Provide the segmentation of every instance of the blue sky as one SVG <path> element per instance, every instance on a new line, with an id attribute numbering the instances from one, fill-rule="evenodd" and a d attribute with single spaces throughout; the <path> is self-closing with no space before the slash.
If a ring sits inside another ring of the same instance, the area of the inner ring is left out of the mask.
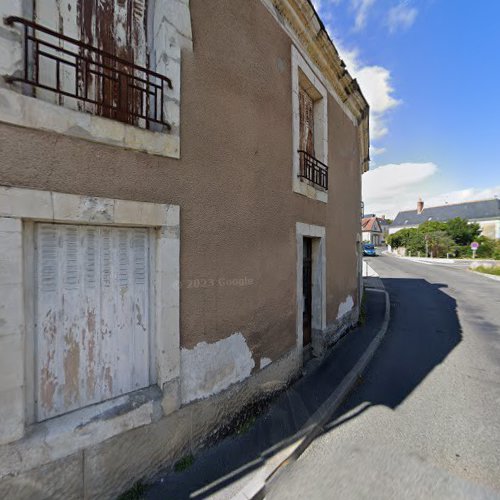
<path id="1" fill-rule="evenodd" d="M 367 211 L 392 216 L 400 209 L 414 208 L 420 195 L 427 206 L 500 195 L 500 0 L 312 0 L 352 75 L 357 78 L 371 106 L 371 171 L 363 176 L 363 193 Z"/>

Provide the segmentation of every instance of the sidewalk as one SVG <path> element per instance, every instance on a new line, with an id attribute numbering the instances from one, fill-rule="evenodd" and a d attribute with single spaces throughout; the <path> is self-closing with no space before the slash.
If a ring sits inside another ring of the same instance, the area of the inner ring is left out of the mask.
<path id="1" fill-rule="evenodd" d="M 387 327 L 386 294 L 381 290 L 365 289 L 366 323 L 348 332 L 322 360 L 314 359 L 305 366 L 305 375 L 274 400 L 267 411 L 256 419 L 245 433 L 228 437 L 211 448 L 200 451 L 191 466 L 182 472 L 167 471 L 157 476 L 153 484 L 147 487 L 144 497 L 148 499 L 181 498 L 251 498 L 258 493 L 270 475 L 286 461 L 294 460 L 322 430 L 322 422 L 332 414 L 355 384 L 359 375 L 373 354 Z"/>

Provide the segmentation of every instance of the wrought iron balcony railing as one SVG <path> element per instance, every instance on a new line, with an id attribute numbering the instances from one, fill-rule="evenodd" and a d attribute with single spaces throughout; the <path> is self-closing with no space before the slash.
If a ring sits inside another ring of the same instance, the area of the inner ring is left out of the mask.
<path id="1" fill-rule="evenodd" d="M 20 17 L 11 16 L 4 19 L 7 25 L 20 24 L 23 28 L 23 69 L 20 75 L 13 75 L 6 78 L 9 83 L 19 82 L 44 91 L 50 91 L 63 98 L 74 98 L 78 103 L 78 108 L 84 111 L 146 128 L 152 128 L 152 124 L 156 124 L 155 129 L 163 127 L 170 131 L 171 127 L 165 116 L 166 87 L 172 88 L 171 80 L 163 75 L 87 44 Z"/>
<path id="2" fill-rule="evenodd" d="M 299 155 L 300 167 L 299 177 L 306 179 L 326 190 L 328 189 L 328 166 L 303 150 L 298 150 Z"/>

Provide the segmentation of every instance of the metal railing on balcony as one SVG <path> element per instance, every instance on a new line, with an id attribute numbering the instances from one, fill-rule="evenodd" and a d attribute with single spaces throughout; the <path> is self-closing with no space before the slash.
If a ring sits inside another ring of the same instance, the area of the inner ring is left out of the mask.
<path id="1" fill-rule="evenodd" d="M 163 75 L 80 41 L 19 17 L 11 16 L 4 19 L 6 25 L 20 24 L 23 28 L 23 69 L 20 75 L 13 75 L 6 78 L 9 83 L 18 82 L 45 91 L 53 92 L 63 98 L 72 98 L 78 101 L 80 110 L 150 129 L 156 123 L 155 130 L 159 128 L 171 129 L 165 115 L 166 88 L 172 88 L 171 80 Z"/>
<path id="2" fill-rule="evenodd" d="M 328 189 L 328 166 L 303 150 L 298 150 L 299 155 L 300 167 L 299 177 L 306 179 L 326 190 Z"/>

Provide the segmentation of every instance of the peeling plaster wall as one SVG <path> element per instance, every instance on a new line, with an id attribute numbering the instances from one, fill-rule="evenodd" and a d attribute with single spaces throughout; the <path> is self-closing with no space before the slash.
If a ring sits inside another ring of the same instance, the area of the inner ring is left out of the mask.
<path id="1" fill-rule="evenodd" d="M 182 157 L 176 159 L 163 155 L 165 135 L 152 132 L 159 142 L 144 138 L 140 129 L 70 110 L 65 113 L 78 113 L 81 123 L 42 107 L 52 105 L 39 100 L 37 113 L 15 100 L 4 100 L 6 89 L 0 88 L 0 105 L 9 118 L 0 123 L 0 184 L 88 196 L 179 205 L 181 214 L 180 253 L 180 344 L 183 356 L 181 377 L 207 384 L 198 393 L 192 381 L 184 387 L 185 401 L 220 391 L 218 395 L 186 406 L 179 411 L 179 380 L 168 376 L 177 351 L 160 344 L 155 353 L 163 360 L 159 387 L 171 391 L 168 400 L 144 410 L 138 422 L 144 427 L 133 431 L 138 443 L 150 426 L 146 425 L 163 412 L 193 416 L 194 425 L 203 420 L 196 412 L 219 411 L 214 407 L 226 393 L 246 390 L 264 381 L 257 376 L 270 373 L 272 383 L 280 385 L 301 362 L 298 356 L 286 370 L 276 369 L 285 353 L 296 352 L 296 221 L 325 227 L 326 303 L 326 327 L 338 328 L 338 309 L 347 296 L 356 297 L 357 275 L 356 235 L 360 232 L 359 210 L 361 186 L 357 129 L 334 98 L 328 94 L 328 154 L 330 185 L 327 205 L 292 192 L 292 157 L 291 40 L 260 0 L 171 0 L 181 9 L 190 8 L 194 44 L 192 52 L 188 37 L 176 47 L 182 57 L 182 135 Z M 98 452 L 111 446 L 107 429 L 112 429 L 118 443 L 127 443 L 115 434 L 128 426 L 117 420 L 107 426 L 96 422 L 97 438 L 109 440 L 101 445 L 80 444 L 78 449 L 93 446 L 100 449 L 85 455 L 91 477 L 101 475 L 100 488 L 107 489 L 105 472 L 112 469 L 126 475 L 135 458 L 116 450 L 104 459 Z M 8 352 L 19 361 L 14 372 L 7 372 L 8 363 L 0 363 L 0 418 L 6 403 L 23 411 L 24 363 L 22 343 L 18 338 Z M 207 358 L 187 375 L 185 368 L 193 364 L 198 352 L 212 353 L 211 348 L 226 372 L 213 375 Z M 182 451 L 178 442 L 170 444 L 158 430 L 151 442 L 160 435 L 171 448 L 153 454 L 141 453 L 146 469 L 155 457 Z M 54 442 L 41 462 L 48 463 L 75 440 L 71 438 Z M 11 312 L 0 332 L 8 343 L 11 325 L 19 325 L 15 308 L 9 306 Z M 2 420 L 9 436 L 22 437 L 22 422 Z M 0 465 L 6 456 L 16 457 L 17 443 L 8 448 L 0 446 Z M 17 226 L 9 229 L 17 246 L 22 236 L 22 224 L 19 218 Z M 155 323 L 167 329 L 169 312 L 166 305 Z M 354 321 L 358 308 L 357 299 L 351 312 L 342 317 Z M 123 477 L 114 476 L 109 485 L 126 485 Z M 0 52 L 4 38 L 17 35 L 0 30 Z M 89 130 L 98 138 L 104 135 L 107 139 L 89 143 Z M 22 297 L 12 297 L 6 288 L 5 295 L 12 302 L 22 303 Z M 0 263 L 15 270 L 8 254 Z M 162 273 L 169 273 L 169 260 L 157 259 L 163 263 Z M 230 403 L 235 408 L 247 400 L 235 397 Z M 236 363 L 227 357 L 226 349 L 238 355 Z M 57 133 L 47 131 L 46 122 L 52 122 Z M 29 116 L 29 124 L 18 122 L 19 116 Z M 175 68 L 181 81 L 180 63 Z M 77 123 L 78 132 L 68 134 Z M 267 368 L 258 372 L 255 365 Z"/>
<path id="2" fill-rule="evenodd" d="M 351 311 L 354 305 L 354 301 L 352 297 L 352 296 L 349 295 L 345 300 L 345 301 L 340 303 L 338 310 L 337 316 L 337 320 L 344 316 L 347 313 Z"/>
<path id="3" fill-rule="evenodd" d="M 241 329 L 255 360 L 265 357 L 274 360 L 295 345 L 296 303 L 296 257 L 295 224 L 299 221 L 326 227 L 326 324 L 335 322 L 340 302 L 357 290 L 357 257 L 354 250 L 359 229 L 360 180 L 357 129 L 333 97 L 328 96 L 330 189 L 328 204 L 320 203 L 293 192 L 290 181 L 292 159 L 291 40 L 259 0 L 212 1 L 191 0 L 189 6 L 192 21 L 193 51 L 182 44 L 182 158 L 177 160 L 126 150 L 127 144 L 117 141 L 115 146 L 94 143 L 44 131 L 0 124 L 0 138 L 3 156 L 0 162 L 0 183 L 86 195 L 180 205 L 183 221 L 181 240 L 181 346 L 192 350 L 199 342 L 214 343 Z M 142 130 L 128 126 L 134 133 L 133 143 L 143 144 Z M 121 138 L 123 124 L 107 120 L 107 127 L 117 127 L 116 136 Z M 190 27 L 186 20 L 184 40 L 188 46 Z M 161 18 L 159 22 L 166 30 L 162 36 L 168 37 L 167 21 Z M 62 116 L 58 118 L 63 131 L 67 125 Z M 187 2 L 175 0 L 175 5 L 187 6 Z M 79 114 L 83 122 L 90 115 Z"/>
<path id="4" fill-rule="evenodd" d="M 255 360 L 265 357 L 274 360 L 295 345 L 295 273 L 296 265 L 295 222 L 302 221 L 326 227 L 327 324 L 336 320 L 339 304 L 357 289 L 357 257 L 354 250 L 359 223 L 360 184 L 357 130 L 333 97 L 328 96 L 330 187 L 328 204 L 320 203 L 292 192 L 290 181 L 292 162 L 291 41 L 259 0 L 229 2 L 192 0 L 190 4 L 193 34 L 196 41 L 193 53 L 182 47 L 183 155 L 179 161 L 131 151 L 124 148 L 91 143 L 58 134 L 0 124 L 0 137 L 3 155 L 0 164 L 0 183 L 103 197 L 177 204 L 181 206 L 184 227 L 181 237 L 181 346 L 192 350 L 199 342 L 214 343 L 241 329 Z M 121 128 L 124 124 L 108 122 Z"/>
<path id="5" fill-rule="evenodd" d="M 262 369 L 269 365 L 272 362 L 271 359 L 264 357 L 260 359 L 260 364 L 259 368 Z"/>
<path id="6" fill-rule="evenodd" d="M 129 397 L 123 406 L 131 406 L 131 411 L 122 411 L 107 412 L 98 418 L 85 418 L 76 422 L 68 417 L 58 417 L 61 421 L 56 432 L 43 429 L 19 442 L 0 447 L 0 498 L 14 498 L 18 500 L 30 500 L 34 498 L 50 498 L 56 500 L 81 499 L 116 499 L 119 494 L 133 486 L 137 481 L 151 478 L 160 468 L 171 466 L 185 453 L 196 453 L 209 435 L 228 422 L 242 407 L 285 388 L 300 372 L 301 360 L 293 349 L 245 382 L 232 385 L 229 389 L 209 399 L 199 400 L 183 407 L 178 411 L 165 415 L 156 397 L 148 393 L 143 400 Z"/>
<path id="7" fill-rule="evenodd" d="M 342 338 L 349 330 L 357 324 L 359 317 L 359 306 L 355 306 L 338 319 L 328 325 L 325 329 L 313 331 L 312 338 L 312 347 L 314 356 L 320 357 L 324 355 L 326 351 Z"/>
<path id="8" fill-rule="evenodd" d="M 20 42 L 21 38 L 19 34 L 7 27 L 1 21 L 0 26 L 0 76 L 12 74 L 22 66 L 22 59 L 23 55 L 21 43 Z M 13 0 L 9 1 L 0 2 L 0 19 L 2 20 L 6 17 L 11 15 L 16 16 L 23 16 L 23 4 L 22 0 Z M 0 77 L 0 87 L 6 86 L 5 82 Z"/>
<path id="9" fill-rule="evenodd" d="M 181 397 L 183 403 L 208 397 L 218 393 L 233 384 L 241 381 L 248 377 L 255 365 L 251 352 L 244 337 L 239 331 L 230 336 L 212 344 L 201 342 L 192 349 L 181 349 Z"/>
<path id="10" fill-rule="evenodd" d="M 181 240 L 181 347 L 191 350 L 201 342 L 213 344 L 241 329 L 254 359 L 267 358 L 273 361 L 295 346 L 296 262 L 295 223 L 301 221 L 326 227 L 326 306 L 327 324 L 335 321 L 340 303 L 357 289 L 357 257 L 354 250 L 359 229 L 360 180 L 357 129 L 332 96 L 328 96 L 328 123 L 330 179 L 329 204 L 319 203 L 293 192 L 290 183 L 292 160 L 291 40 L 259 0 L 211 1 L 191 0 L 190 7 L 195 50 L 182 46 L 182 159 L 176 160 L 127 150 L 120 141 L 114 146 L 94 143 L 40 130 L 0 124 L 1 159 L 0 164 L 0 183 L 78 194 L 180 205 L 183 221 Z M 109 126 L 117 127 L 117 138 L 124 124 L 107 120 Z M 135 141 L 141 143 L 140 130 L 129 126 L 134 132 Z M 60 117 L 63 132 L 67 123 Z M 88 116 L 78 113 L 83 122 Z"/>

